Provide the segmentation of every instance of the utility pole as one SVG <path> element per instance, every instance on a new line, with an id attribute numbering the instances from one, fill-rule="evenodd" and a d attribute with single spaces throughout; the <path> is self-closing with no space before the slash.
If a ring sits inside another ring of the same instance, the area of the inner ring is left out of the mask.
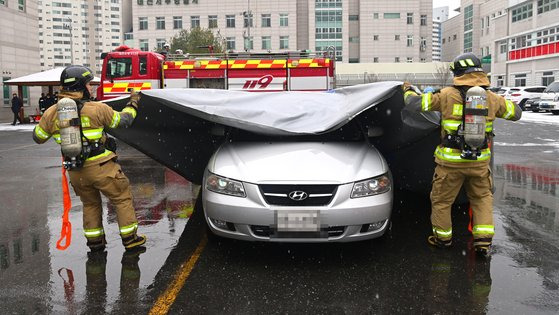
<path id="1" fill-rule="evenodd" d="M 247 11 L 246 11 L 242 13 L 244 20 L 243 22 L 247 21 L 246 22 L 247 32 L 243 34 L 244 40 L 244 47 L 247 52 L 251 49 L 249 44 L 250 42 L 251 37 L 250 33 L 251 29 L 251 25 L 253 21 L 252 18 L 252 13 L 250 9 L 250 0 L 247 0 Z"/>

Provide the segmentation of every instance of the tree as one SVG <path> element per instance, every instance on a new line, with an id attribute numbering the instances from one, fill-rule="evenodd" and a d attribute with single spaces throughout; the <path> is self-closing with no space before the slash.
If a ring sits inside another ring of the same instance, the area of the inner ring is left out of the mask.
<path id="1" fill-rule="evenodd" d="M 182 30 L 176 35 L 170 39 L 170 52 L 173 53 L 178 49 L 182 50 L 185 53 L 209 53 L 207 46 L 213 46 L 214 53 L 222 53 L 224 50 L 224 39 L 219 35 L 214 35 L 212 31 L 208 29 L 196 28 L 189 30 Z"/>
<path id="2" fill-rule="evenodd" d="M 445 87 L 448 83 L 448 82 L 452 75 L 449 69 L 448 63 L 441 62 L 436 65 L 436 71 L 435 76 L 440 86 L 441 87 Z"/>

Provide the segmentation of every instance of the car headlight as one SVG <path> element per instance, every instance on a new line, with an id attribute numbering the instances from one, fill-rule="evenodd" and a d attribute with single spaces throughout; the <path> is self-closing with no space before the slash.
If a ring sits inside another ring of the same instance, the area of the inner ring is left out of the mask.
<path id="1" fill-rule="evenodd" d="M 240 197 L 247 197 L 242 182 L 234 180 L 213 174 L 209 173 L 206 180 L 206 188 L 211 191 L 222 194 Z"/>
<path id="2" fill-rule="evenodd" d="M 357 198 L 375 195 L 384 193 L 390 191 L 391 185 L 390 178 L 386 175 L 382 175 L 376 177 L 354 183 L 351 194 L 351 198 Z"/>
<path id="3" fill-rule="evenodd" d="M 559 101 L 559 95 L 557 95 L 554 97 L 554 101 Z"/>

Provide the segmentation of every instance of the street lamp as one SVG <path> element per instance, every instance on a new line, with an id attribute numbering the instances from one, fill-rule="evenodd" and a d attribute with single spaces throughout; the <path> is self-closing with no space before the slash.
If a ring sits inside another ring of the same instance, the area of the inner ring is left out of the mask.
<path id="1" fill-rule="evenodd" d="M 73 65 L 74 61 L 73 51 L 73 47 L 72 28 L 72 22 L 71 18 L 64 19 L 69 23 L 64 23 L 63 26 L 64 29 L 68 29 L 69 31 L 70 38 L 71 62 L 70 64 Z"/>

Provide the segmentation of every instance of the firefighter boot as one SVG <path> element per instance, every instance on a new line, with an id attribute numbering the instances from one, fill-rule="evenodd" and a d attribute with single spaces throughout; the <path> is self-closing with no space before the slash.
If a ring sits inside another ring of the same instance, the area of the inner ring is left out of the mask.
<path id="1" fill-rule="evenodd" d="M 104 234 L 103 236 L 94 238 L 88 238 L 86 243 L 88 247 L 89 247 L 91 252 L 100 252 L 105 250 L 106 246 L 107 243 Z"/>
<path id="2" fill-rule="evenodd" d="M 134 233 L 132 235 L 128 236 L 122 238 L 122 242 L 126 250 L 131 250 L 136 248 L 145 244 L 146 240 L 146 236 L 144 235 L 139 235 L 139 236 Z"/>
<path id="3" fill-rule="evenodd" d="M 474 249 L 478 257 L 488 257 L 490 254 L 491 241 L 493 241 L 489 238 L 477 238 L 479 239 L 474 239 Z"/>
<path id="4" fill-rule="evenodd" d="M 428 242 L 429 244 L 438 248 L 449 248 L 452 244 L 452 240 L 442 240 L 433 235 L 432 235 L 428 237 Z"/>

